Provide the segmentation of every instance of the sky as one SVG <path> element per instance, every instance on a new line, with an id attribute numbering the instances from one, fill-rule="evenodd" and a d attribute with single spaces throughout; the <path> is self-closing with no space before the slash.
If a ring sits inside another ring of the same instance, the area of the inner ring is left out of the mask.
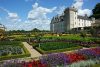
<path id="1" fill-rule="evenodd" d="M 50 30 L 50 23 L 53 16 L 54 18 L 54 16 L 62 14 L 65 8 L 71 7 L 75 6 L 73 7 L 77 8 L 78 12 L 78 15 L 84 16 L 86 13 L 89 17 L 92 13 L 92 10 L 98 2 L 99 4 L 100 2 L 100 0 L 0 0 L 0 23 L 4 25 L 6 25 L 4 26 L 8 29 L 6 30 L 31 30 L 35 28 L 37 28 L 43 30 Z"/>

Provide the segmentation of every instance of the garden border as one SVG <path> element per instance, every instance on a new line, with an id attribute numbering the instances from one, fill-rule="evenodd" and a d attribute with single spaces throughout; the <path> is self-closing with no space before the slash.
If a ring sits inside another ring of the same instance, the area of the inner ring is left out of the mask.
<path id="1" fill-rule="evenodd" d="M 22 41 L 20 47 L 21 45 L 25 53 L 23 54 L 14 55 L 6 56 L 0 56 L 0 61 L 5 60 L 18 58 L 29 57 L 31 55 L 24 45 L 22 43 Z"/>
<path id="2" fill-rule="evenodd" d="M 60 53 L 61 52 L 74 50 L 80 49 L 84 48 L 81 46 L 76 46 L 78 47 L 67 48 L 63 49 L 59 49 L 55 50 L 45 51 L 41 49 L 38 47 L 34 48 L 42 54 L 46 54 L 53 53 Z"/>

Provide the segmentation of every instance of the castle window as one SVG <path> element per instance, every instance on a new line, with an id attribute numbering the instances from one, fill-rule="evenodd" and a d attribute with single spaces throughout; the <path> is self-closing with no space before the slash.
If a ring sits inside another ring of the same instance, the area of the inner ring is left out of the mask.
<path id="1" fill-rule="evenodd" d="M 83 23 L 83 18 L 82 21 Z"/>
<path id="2" fill-rule="evenodd" d="M 83 27 L 83 22 L 82 25 Z"/>
<path id="3" fill-rule="evenodd" d="M 76 21 L 75 24 L 76 26 Z"/>
<path id="4" fill-rule="evenodd" d="M 76 12 L 75 13 L 76 15 Z"/>
<path id="5" fill-rule="evenodd" d="M 80 26 L 80 23 L 79 24 Z"/>
<path id="6" fill-rule="evenodd" d="M 62 18 L 61 21 L 64 21 Z"/>

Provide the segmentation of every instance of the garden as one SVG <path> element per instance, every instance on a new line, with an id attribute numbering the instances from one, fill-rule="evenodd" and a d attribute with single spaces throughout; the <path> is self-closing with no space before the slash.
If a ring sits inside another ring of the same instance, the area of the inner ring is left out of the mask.
<path id="1" fill-rule="evenodd" d="M 16 36 L 14 41 L 4 41 L 0 42 L 0 45 L 3 45 L 2 47 L 0 46 L 0 60 L 4 60 L 6 61 L 1 61 L 1 67 L 99 67 L 100 65 L 100 42 L 99 44 L 100 38 L 86 37 L 84 38 L 79 35 L 75 35 L 69 34 L 71 35 L 54 36 L 56 35 L 50 36 L 52 35 L 48 36 L 44 35 L 45 36 L 39 37 L 37 36 L 38 39 L 35 39 L 35 36 L 25 37 L 27 36 L 20 36 L 19 38 Z M 26 38 L 28 40 L 29 37 L 31 42 L 27 41 L 31 46 L 32 45 L 34 49 L 35 49 L 41 53 L 42 53 L 43 56 L 35 58 L 29 58 L 27 59 L 23 57 L 29 57 L 30 55 L 30 54 L 20 41 L 22 41 Z M 18 39 L 16 42 L 16 38 L 18 38 Z M 85 48 L 87 49 L 82 49 Z M 11 60 L 6 60 L 9 59 Z"/>
<path id="2" fill-rule="evenodd" d="M 55 53 L 44 55 L 40 57 L 39 58 L 38 60 L 32 59 L 28 61 L 16 59 L 14 60 L 10 60 L 5 62 L 1 64 L 1 66 L 5 66 L 6 67 L 6 66 L 13 67 L 11 66 L 20 67 L 96 67 L 94 66 L 99 67 L 100 65 L 100 47 L 94 47 L 96 48 L 82 49 L 78 51 L 76 51 L 69 53 Z"/>
<path id="3" fill-rule="evenodd" d="M 34 47 L 32 48 L 34 48 L 38 51 L 43 54 L 53 53 L 60 52 L 70 51 L 77 50 L 84 48 L 98 47 L 97 46 L 99 47 L 100 45 L 99 40 L 100 42 L 100 38 L 86 37 L 84 37 L 84 38 L 77 34 L 78 35 L 69 34 L 69 35 L 55 36 L 56 35 L 50 36 L 45 36 L 47 35 L 42 36 L 39 40 L 38 38 L 39 41 L 34 41 L 34 40 L 29 43 L 30 44 Z"/>
<path id="4" fill-rule="evenodd" d="M 80 46 L 77 44 L 65 42 L 47 42 L 38 44 L 35 45 L 37 50 L 44 54 L 46 53 L 59 52 L 68 51 L 72 50 L 81 49 L 83 47 L 81 46 Z"/>
<path id="5" fill-rule="evenodd" d="M 10 59 L 15 58 L 25 57 L 30 56 L 30 54 L 27 50 L 23 45 L 21 42 L 13 41 L 0 41 L 0 60 Z"/>

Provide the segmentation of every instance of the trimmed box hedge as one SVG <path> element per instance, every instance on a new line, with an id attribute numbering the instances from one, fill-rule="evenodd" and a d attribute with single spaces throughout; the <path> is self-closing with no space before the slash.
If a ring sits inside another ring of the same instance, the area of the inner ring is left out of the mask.
<path id="1" fill-rule="evenodd" d="M 0 61 L 10 59 L 18 58 L 29 57 L 30 55 L 29 51 L 27 50 L 21 42 L 15 41 L 14 42 L 12 41 L 13 42 L 5 41 L 4 42 L 0 42 L 0 45 L 9 45 L 16 46 L 17 45 L 22 47 L 24 51 L 24 53 L 23 54 L 11 55 L 4 56 L 0 56 Z M 11 43 L 11 44 L 10 45 L 10 43 Z"/>
<path id="2" fill-rule="evenodd" d="M 45 51 L 41 49 L 38 47 L 36 47 L 36 50 L 40 52 L 41 54 L 45 54 L 54 53 L 58 53 L 66 51 L 76 50 L 84 48 L 81 46 L 76 46 L 78 47 L 74 47 L 62 49 L 53 50 Z"/>

